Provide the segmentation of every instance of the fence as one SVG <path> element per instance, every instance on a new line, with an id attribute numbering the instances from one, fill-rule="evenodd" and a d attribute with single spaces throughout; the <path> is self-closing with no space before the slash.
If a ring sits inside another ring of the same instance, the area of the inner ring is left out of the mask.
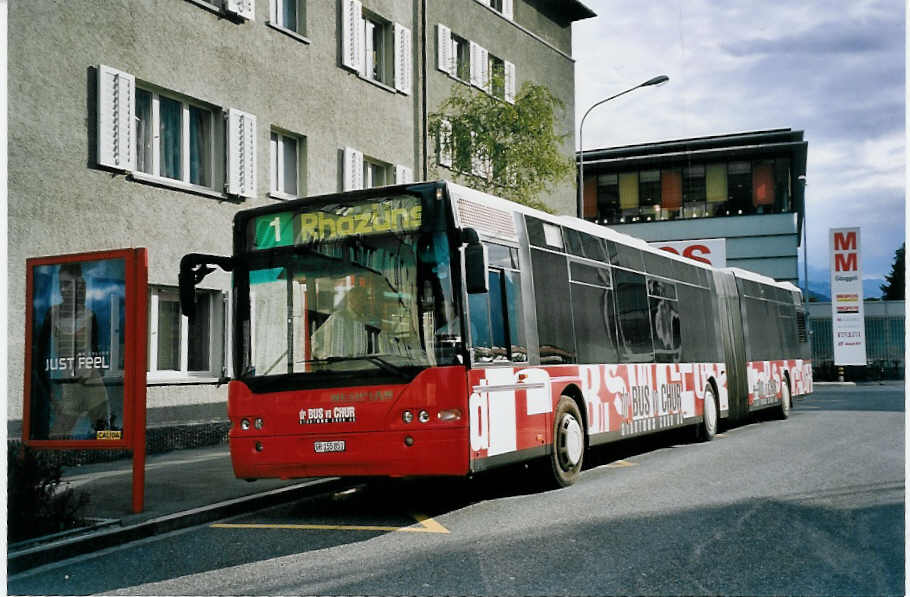
<path id="1" fill-rule="evenodd" d="M 864 301 L 867 366 L 845 367 L 845 380 L 904 379 L 905 323 L 905 301 Z M 837 370 L 833 362 L 832 314 L 830 302 L 809 303 L 814 378 L 819 381 L 837 379 Z"/>

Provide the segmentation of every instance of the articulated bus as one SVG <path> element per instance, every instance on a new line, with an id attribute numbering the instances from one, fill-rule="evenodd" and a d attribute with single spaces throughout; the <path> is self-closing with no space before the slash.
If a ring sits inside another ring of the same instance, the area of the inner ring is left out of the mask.
<path id="1" fill-rule="evenodd" d="M 190 253 L 180 262 L 181 305 L 192 317 L 195 287 L 215 265 L 233 273 L 233 378 L 229 385 L 230 448 L 235 475 L 242 479 L 329 476 L 383 476 L 464 475 L 537 458 L 556 487 L 575 483 L 589 447 L 688 425 L 704 440 L 711 440 L 724 420 L 734 423 L 761 409 L 775 409 L 782 419 L 788 416 L 794 397 L 813 391 L 804 306 L 797 287 L 738 269 L 717 269 L 649 246 L 642 241 L 576 218 L 551 215 L 442 180 L 301 199 L 239 212 L 234 219 L 234 252 L 231 258 Z"/>

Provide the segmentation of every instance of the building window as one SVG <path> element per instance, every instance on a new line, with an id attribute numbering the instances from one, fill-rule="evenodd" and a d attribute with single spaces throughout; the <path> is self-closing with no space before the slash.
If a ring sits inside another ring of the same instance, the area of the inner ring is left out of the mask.
<path id="1" fill-rule="evenodd" d="M 503 60 L 493 55 L 489 55 L 489 72 L 491 73 L 490 90 L 492 95 L 500 99 L 505 99 L 505 64 Z"/>
<path id="2" fill-rule="evenodd" d="M 270 0 L 270 24 L 277 27 L 300 34 L 305 34 L 306 12 L 306 4 L 305 0 Z"/>
<path id="3" fill-rule="evenodd" d="M 730 162 L 727 167 L 728 195 L 729 198 L 727 208 L 730 212 L 730 215 L 740 215 L 754 212 L 753 199 L 753 185 L 751 167 L 750 162 L 746 161 L 740 162 Z"/>
<path id="4" fill-rule="evenodd" d="M 390 85 L 392 76 L 390 67 L 391 61 L 392 35 L 393 33 L 391 23 L 382 21 L 372 16 L 364 16 L 365 61 L 364 76 L 369 79 L 385 84 Z"/>
<path id="5" fill-rule="evenodd" d="M 683 217 L 688 218 L 707 216 L 706 207 L 705 169 L 704 165 L 695 165 L 684 168 L 682 172 L 683 180 Z"/>
<path id="6" fill-rule="evenodd" d="M 279 131 L 272 130 L 270 137 L 270 181 L 270 191 L 272 195 L 281 198 L 295 198 L 302 195 L 304 160 L 305 139 Z"/>
<path id="7" fill-rule="evenodd" d="M 412 85 L 411 29 L 397 23 L 393 23 L 363 9 L 361 0 L 341 0 L 341 16 L 342 50 L 341 63 L 344 67 L 352 69 L 362 78 L 379 83 L 403 94 L 410 94 Z"/>
<path id="8" fill-rule="evenodd" d="M 393 184 L 392 165 L 365 157 L 363 161 L 363 172 L 364 188 L 370 188 L 384 186 Z"/>
<path id="9" fill-rule="evenodd" d="M 454 69 L 453 76 L 465 82 L 470 82 L 470 46 L 469 41 L 457 35 L 452 34 L 452 56 L 454 60 Z"/>
<path id="10" fill-rule="evenodd" d="M 221 292 L 197 290 L 196 314 L 191 319 L 180 313 L 178 289 L 153 286 L 150 291 L 148 371 L 150 378 L 169 379 L 184 377 L 197 377 L 216 378 L 221 376 L 224 359 L 223 339 L 224 313 L 224 300 Z"/>
<path id="11" fill-rule="evenodd" d="M 137 145 L 136 170 L 152 175 L 206 187 L 212 187 L 213 153 L 213 114 L 210 109 L 196 105 L 157 92 L 136 88 L 136 133 Z"/>
<path id="12" fill-rule="evenodd" d="M 640 215 L 641 221 L 652 221 L 658 218 L 658 213 L 660 209 L 661 199 L 660 170 L 648 170 L 639 173 L 639 195 Z"/>
<path id="13" fill-rule="evenodd" d="M 618 176 L 617 174 L 605 174 L 596 177 L 597 183 L 597 223 L 605 224 L 610 223 L 619 223 L 621 215 Z"/>

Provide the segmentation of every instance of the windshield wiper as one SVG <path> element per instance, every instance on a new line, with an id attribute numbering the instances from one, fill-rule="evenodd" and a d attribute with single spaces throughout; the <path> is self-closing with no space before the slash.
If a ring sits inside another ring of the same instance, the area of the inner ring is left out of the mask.
<path id="1" fill-rule="evenodd" d="M 406 368 L 392 363 L 383 356 L 379 355 L 362 355 L 360 356 L 335 356 L 322 359 L 315 359 L 306 362 L 314 364 L 327 363 L 334 363 L 350 361 L 366 360 L 380 369 L 388 373 L 401 377 L 407 377 L 408 375 Z"/>

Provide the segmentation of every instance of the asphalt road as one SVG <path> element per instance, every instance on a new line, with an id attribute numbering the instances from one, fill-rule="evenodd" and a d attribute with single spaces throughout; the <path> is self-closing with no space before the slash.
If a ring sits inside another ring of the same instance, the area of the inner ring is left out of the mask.
<path id="1" fill-rule="evenodd" d="M 593 452 L 578 484 L 563 490 L 541 491 L 533 486 L 531 472 L 516 469 L 465 481 L 410 481 L 373 484 L 135 543 L 37 569 L 9 579 L 9 594 L 82 594 L 104 592 L 123 594 L 382 594 L 575 595 L 600 594 L 901 595 L 905 593 L 904 392 L 899 386 L 823 387 L 796 407 L 788 421 L 761 420 L 728 430 L 709 444 L 694 443 L 688 430 L 644 441 L 626 442 Z"/>

